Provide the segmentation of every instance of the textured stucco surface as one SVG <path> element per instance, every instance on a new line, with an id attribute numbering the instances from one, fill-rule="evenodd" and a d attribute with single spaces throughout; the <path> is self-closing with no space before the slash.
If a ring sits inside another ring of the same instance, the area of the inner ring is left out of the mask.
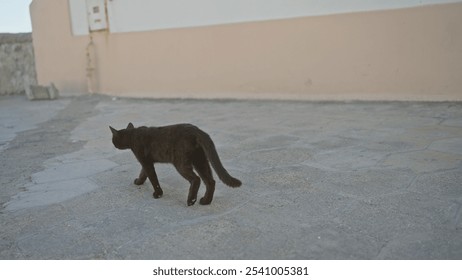
<path id="1" fill-rule="evenodd" d="M 26 34 L 0 34 L 0 95 L 24 93 L 26 86 L 36 84 L 36 77 L 34 55 L 31 34 L 24 33 Z"/>

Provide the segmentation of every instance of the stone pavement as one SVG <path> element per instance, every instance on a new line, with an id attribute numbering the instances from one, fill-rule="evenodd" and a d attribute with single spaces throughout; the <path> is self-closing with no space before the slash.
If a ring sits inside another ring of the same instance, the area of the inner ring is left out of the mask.
<path id="1" fill-rule="evenodd" d="M 462 259 L 462 103 L 376 102 L 312 102 L 290 101 L 150 100 L 122 99 L 95 95 L 63 98 L 58 100 L 29 102 L 22 96 L 0 98 L 0 259 Z M 112 146 L 109 125 L 123 129 L 129 122 L 139 125 L 162 125 L 185 122 L 196 124 L 211 135 L 224 165 L 232 175 L 242 180 L 243 186 L 237 189 L 230 188 L 218 181 L 214 200 L 210 206 L 186 206 L 188 183 L 169 165 L 157 165 L 157 172 L 165 195 L 154 201 L 150 183 L 137 187 L 132 183 L 140 168 L 131 152 L 117 150 Z"/>

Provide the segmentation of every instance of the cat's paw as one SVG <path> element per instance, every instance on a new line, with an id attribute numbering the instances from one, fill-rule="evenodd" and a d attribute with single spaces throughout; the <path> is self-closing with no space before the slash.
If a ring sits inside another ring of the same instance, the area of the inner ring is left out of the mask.
<path id="1" fill-rule="evenodd" d="M 187 204 L 189 206 L 190 206 L 194 205 L 197 199 L 195 198 L 193 199 L 188 199 Z"/>
<path id="2" fill-rule="evenodd" d="M 202 198 L 201 198 L 199 203 L 202 205 L 207 205 L 211 204 L 212 200 L 213 199 L 211 199 L 204 197 Z"/>
<path id="3" fill-rule="evenodd" d="M 153 194 L 154 199 L 157 199 L 162 197 L 163 193 L 163 191 L 155 191 Z"/>
<path id="4" fill-rule="evenodd" d="M 137 178 L 134 180 L 134 184 L 136 185 L 140 185 L 144 184 L 145 181 L 143 180 L 139 180 L 141 179 Z"/>

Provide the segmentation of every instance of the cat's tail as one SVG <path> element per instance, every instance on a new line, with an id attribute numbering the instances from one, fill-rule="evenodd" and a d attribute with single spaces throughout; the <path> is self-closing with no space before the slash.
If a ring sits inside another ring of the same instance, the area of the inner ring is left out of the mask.
<path id="1" fill-rule="evenodd" d="M 218 176 L 222 182 L 231 187 L 241 187 L 241 181 L 231 176 L 223 166 L 221 162 L 217 152 L 214 144 L 212 140 L 208 134 L 202 131 L 197 134 L 197 140 L 198 144 L 202 147 L 207 157 Z"/>

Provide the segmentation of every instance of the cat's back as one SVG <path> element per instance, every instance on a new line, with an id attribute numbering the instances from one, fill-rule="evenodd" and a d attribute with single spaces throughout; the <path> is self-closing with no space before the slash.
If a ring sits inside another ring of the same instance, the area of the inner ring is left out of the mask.
<path id="1" fill-rule="evenodd" d="M 191 124 L 185 123 L 180 123 L 182 124 L 177 124 L 169 125 L 157 128 L 156 133 L 157 133 L 163 137 L 165 137 L 175 142 L 180 141 L 191 141 L 195 136 L 199 130 L 200 129 Z"/>
<path id="2" fill-rule="evenodd" d="M 199 130 L 199 128 L 194 125 L 187 123 L 181 123 L 179 124 L 175 124 L 159 127 L 157 127 L 158 131 L 164 131 L 176 133 L 184 133 L 193 132 Z"/>
<path id="3" fill-rule="evenodd" d="M 175 124 L 165 126 L 155 127 L 148 127 L 144 126 L 136 128 L 138 135 L 146 138 L 150 138 L 150 140 L 169 141 L 171 142 L 175 140 L 181 140 L 181 139 L 185 140 L 195 135 L 200 130 L 195 126 L 191 124 L 185 123 Z"/>

